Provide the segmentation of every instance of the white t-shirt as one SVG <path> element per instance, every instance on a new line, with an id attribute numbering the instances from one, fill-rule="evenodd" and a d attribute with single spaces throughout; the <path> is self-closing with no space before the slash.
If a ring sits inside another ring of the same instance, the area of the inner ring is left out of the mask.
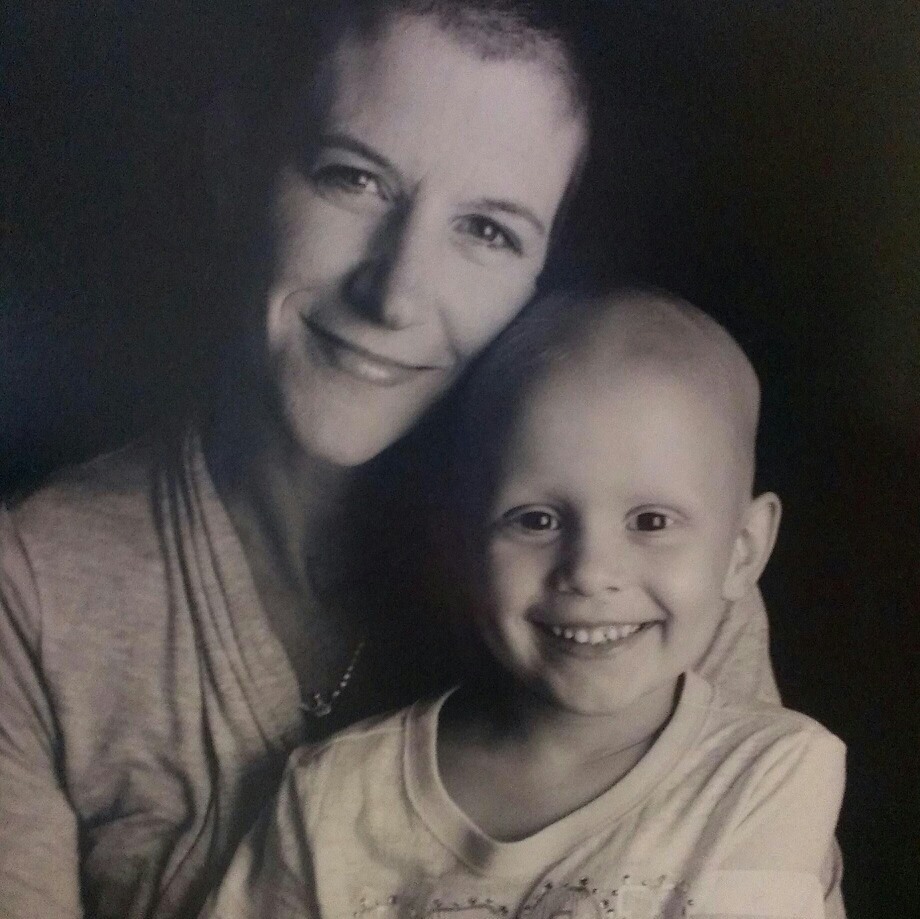
<path id="1" fill-rule="evenodd" d="M 439 777 L 436 759 L 437 715 L 445 697 L 348 730 L 320 746 L 298 750 L 290 760 L 277 804 L 243 844 L 208 912 L 218 919 L 318 917 L 325 919 L 551 919 L 650 919 L 654 917 L 822 919 L 834 829 L 843 792 L 845 751 L 842 742 L 809 718 L 774 705 L 721 702 L 703 678 L 688 673 L 674 715 L 649 752 L 622 780 L 592 802 L 528 838 L 500 843 L 481 832 L 449 798 Z"/>

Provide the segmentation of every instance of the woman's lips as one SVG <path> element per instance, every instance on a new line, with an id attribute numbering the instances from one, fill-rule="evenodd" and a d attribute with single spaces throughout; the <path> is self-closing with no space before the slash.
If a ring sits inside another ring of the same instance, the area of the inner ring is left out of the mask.
<path id="1" fill-rule="evenodd" d="M 395 386 L 437 370 L 438 368 L 426 365 L 411 365 L 373 353 L 338 336 L 304 318 L 304 323 L 323 358 L 331 366 L 360 380 L 379 386 Z"/>

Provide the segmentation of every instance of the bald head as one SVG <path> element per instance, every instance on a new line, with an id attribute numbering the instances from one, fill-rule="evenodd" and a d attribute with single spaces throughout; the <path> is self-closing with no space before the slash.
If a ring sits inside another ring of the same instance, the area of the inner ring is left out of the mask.
<path id="1" fill-rule="evenodd" d="M 749 489 L 753 483 L 756 438 L 760 401 L 760 387 L 755 371 L 744 351 L 724 328 L 711 317 L 690 303 L 665 293 L 629 289 L 588 304 L 568 297 L 561 297 L 542 308 L 565 313 L 571 317 L 569 338 L 564 333 L 558 342 L 559 352 L 571 351 L 573 364 L 602 376 L 616 372 L 622 376 L 639 371 L 659 373 L 699 392 L 731 427 L 735 454 Z"/>
<path id="2" fill-rule="evenodd" d="M 494 451 L 536 389 L 578 385 L 587 393 L 612 383 L 629 387 L 632 379 L 657 377 L 665 388 L 695 396 L 721 422 L 740 490 L 750 496 L 753 485 L 760 391 L 756 373 L 742 349 L 720 324 L 696 307 L 672 295 L 658 291 L 625 289 L 606 296 L 585 298 L 575 294 L 556 294 L 533 304 L 500 336 L 469 380 L 462 398 L 462 438 L 477 456 L 461 455 L 460 463 L 474 462 L 484 475 L 493 465 Z"/>

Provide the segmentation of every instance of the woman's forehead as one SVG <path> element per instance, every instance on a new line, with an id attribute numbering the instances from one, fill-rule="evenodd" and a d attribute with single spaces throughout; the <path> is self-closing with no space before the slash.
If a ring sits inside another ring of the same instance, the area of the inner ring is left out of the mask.
<path id="1" fill-rule="evenodd" d="M 540 61 L 514 58 L 486 60 L 426 18 L 402 19 L 373 38 L 343 40 L 329 57 L 324 99 L 318 100 L 321 133 L 343 136 L 368 147 L 414 181 L 428 177 L 470 185 L 470 190 L 482 195 L 515 193 L 535 200 L 551 217 L 584 147 L 587 126 L 567 102 L 567 91 L 558 73 Z"/>

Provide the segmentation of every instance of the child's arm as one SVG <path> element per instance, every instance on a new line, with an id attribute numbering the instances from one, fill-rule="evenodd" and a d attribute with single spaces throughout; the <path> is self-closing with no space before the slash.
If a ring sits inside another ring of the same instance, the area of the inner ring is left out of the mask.
<path id="1" fill-rule="evenodd" d="M 730 825 L 717 830 L 723 837 L 714 863 L 694 887 L 689 915 L 697 919 L 746 919 L 751 916 L 779 919 L 823 919 L 842 915 L 842 904 L 828 875 L 834 844 L 834 831 L 843 795 L 845 750 L 843 744 L 832 735 L 818 728 L 781 739 L 759 762 L 734 803 Z"/>
<path id="2" fill-rule="evenodd" d="M 306 799 L 320 793 L 315 771 L 304 768 L 308 750 L 293 753 L 286 769 L 276 801 L 262 813 L 258 821 L 240 845 L 220 886 L 209 899 L 200 919 L 308 919 L 319 916 L 313 884 L 312 856 L 308 838 Z"/>

